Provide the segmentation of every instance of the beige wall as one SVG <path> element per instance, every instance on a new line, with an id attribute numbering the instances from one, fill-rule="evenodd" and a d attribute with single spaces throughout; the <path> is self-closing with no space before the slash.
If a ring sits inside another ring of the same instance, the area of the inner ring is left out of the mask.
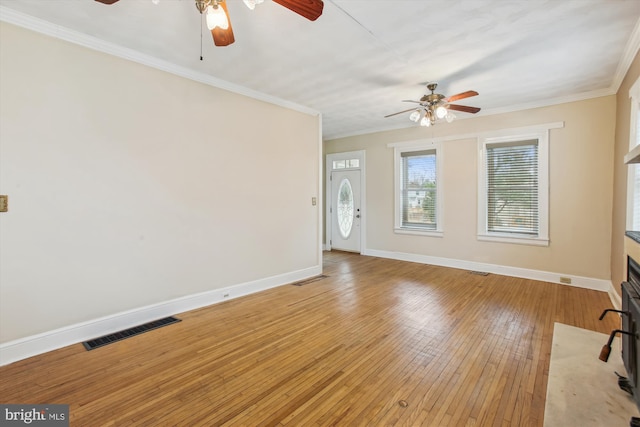
<path id="1" fill-rule="evenodd" d="M 320 266 L 319 207 L 311 205 L 311 197 L 319 197 L 319 118 L 221 90 L 3 23 L 0 27 L 0 194 L 9 194 L 9 212 L 0 214 L 0 343 L 181 297 Z"/>
<path id="2" fill-rule="evenodd" d="M 631 105 L 629 95 L 630 88 L 640 76 L 640 55 L 636 55 L 616 95 L 616 121 L 614 167 L 613 206 L 611 253 L 611 278 L 616 291 L 620 294 L 620 283 L 626 278 L 626 258 L 624 254 L 624 233 L 626 229 L 627 189 L 627 167 L 624 163 L 624 156 L 629 150 L 630 114 Z"/>
<path id="3" fill-rule="evenodd" d="M 325 154 L 356 150 L 366 150 L 366 209 L 364 213 L 368 219 L 366 233 L 367 249 L 398 252 L 565 274 L 608 281 L 610 277 L 611 225 L 613 173 L 613 146 L 616 100 L 614 95 L 589 100 L 505 114 L 459 120 L 449 124 L 440 124 L 428 129 L 417 126 L 405 129 L 324 141 Z M 394 234 L 393 229 L 393 149 L 386 147 L 389 143 L 467 134 L 556 122 L 565 122 L 564 128 L 550 130 L 550 246 L 541 247 L 482 241 L 477 241 L 477 139 L 472 138 L 443 142 L 444 168 L 444 238 Z"/>

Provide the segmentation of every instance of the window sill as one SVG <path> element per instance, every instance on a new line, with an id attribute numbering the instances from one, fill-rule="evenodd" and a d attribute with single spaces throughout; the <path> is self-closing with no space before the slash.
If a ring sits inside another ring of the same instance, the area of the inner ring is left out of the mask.
<path id="1" fill-rule="evenodd" d="M 542 238 L 538 237 L 520 236 L 507 235 L 501 234 L 479 234 L 476 238 L 480 241 L 489 241 L 505 243 L 521 244 L 525 245 L 540 246 L 549 246 L 549 239 Z"/>
<path id="2" fill-rule="evenodd" d="M 416 228 L 397 228 L 397 227 L 393 229 L 395 233 L 398 234 L 417 235 L 433 237 L 443 237 L 443 231 L 435 230 L 428 230 Z"/>

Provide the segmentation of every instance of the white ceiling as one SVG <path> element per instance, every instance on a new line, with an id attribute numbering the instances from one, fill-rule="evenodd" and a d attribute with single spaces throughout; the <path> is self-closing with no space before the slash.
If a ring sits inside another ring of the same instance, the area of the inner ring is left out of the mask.
<path id="1" fill-rule="evenodd" d="M 427 92 L 425 84 L 431 81 L 440 83 L 437 92 L 448 95 L 475 89 L 480 95 L 457 103 L 482 108 L 482 115 L 615 93 L 640 44 L 640 0 L 325 0 L 324 13 L 317 21 L 311 22 L 268 0 L 251 11 L 239 0 L 227 0 L 236 42 L 228 47 L 215 47 L 205 26 L 202 41 L 203 58 L 200 62 L 202 21 L 193 0 L 123 0 L 109 6 L 90 0 L 0 0 L 0 19 L 21 25 L 35 17 L 94 40 L 104 40 L 106 46 L 122 47 L 191 72 L 196 76 L 204 75 L 320 112 L 323 117 L 324 139 L 415 125 L 408 120 L 408 113 L 384 119 L 384 115 L 411 108 L 403 99 L 418 99 Z M 459 118 L 471 116 L 465 113 L 457 113 Z"/>

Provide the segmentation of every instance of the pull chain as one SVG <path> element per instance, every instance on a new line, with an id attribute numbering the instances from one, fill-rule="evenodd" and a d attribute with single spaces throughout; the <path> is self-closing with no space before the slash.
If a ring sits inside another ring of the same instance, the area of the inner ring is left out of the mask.
<path id="1" fill-rule="evenodd" d="M 203 45 L 202 41 L 203 37 L 203 32 L 202 28 L 204 23 L 203 19 L 203 15 L 201 12 L 201 17 L 200 40 L 200 58 L 201 62 L 203 59 L 202 48 L 203 50 Z"/>

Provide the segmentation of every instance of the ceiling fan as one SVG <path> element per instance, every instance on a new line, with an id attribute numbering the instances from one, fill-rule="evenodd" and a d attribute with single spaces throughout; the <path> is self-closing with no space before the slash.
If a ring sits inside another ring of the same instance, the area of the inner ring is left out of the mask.
<path id="1" fill-rule="evenodd" d="M 225 0 L 195 0 L 196 7 L 201 14 L 205 14 L 208 27 L 211 31 L 214 42 L 216 46 L 227 46 L 235 42 L 235 40 Z M 324 5 L 322 0 L 273 0 L 273 1 L 298 14 L 314 22 L 322 14 Z M 256 4 L 262 3 L 265 0 L 243 0 L 247 7 L 253 10 Z M 120 0 L 94 0 L 107 5 L 115 3 Z"/>
<path id="2" fill-rule="evenodd" d="M 426 88 L 432 92 L 421 97 L 419 101 L 409 100 L 404 100 L 401 102 L 408 102 L 420 104 L 417 108 L 413 108 L 387 115 L 385 118 L 412 111 L 409 117 L 410 121 L 419 122 L 421 126 L 430 126 L 435 124 L 438 120 L 445 119 L 448 123 L 454 120 L 455 116 L 450 110 L 460 111 L 474 114 L 480 111 L 480 108 L 461 105 L 450 103 L 458 100 L 478 95 L 477 91 L 468 91 L 447 97 L 441 94 L 434 93 L 438 83 L 429 83 Z"/>

